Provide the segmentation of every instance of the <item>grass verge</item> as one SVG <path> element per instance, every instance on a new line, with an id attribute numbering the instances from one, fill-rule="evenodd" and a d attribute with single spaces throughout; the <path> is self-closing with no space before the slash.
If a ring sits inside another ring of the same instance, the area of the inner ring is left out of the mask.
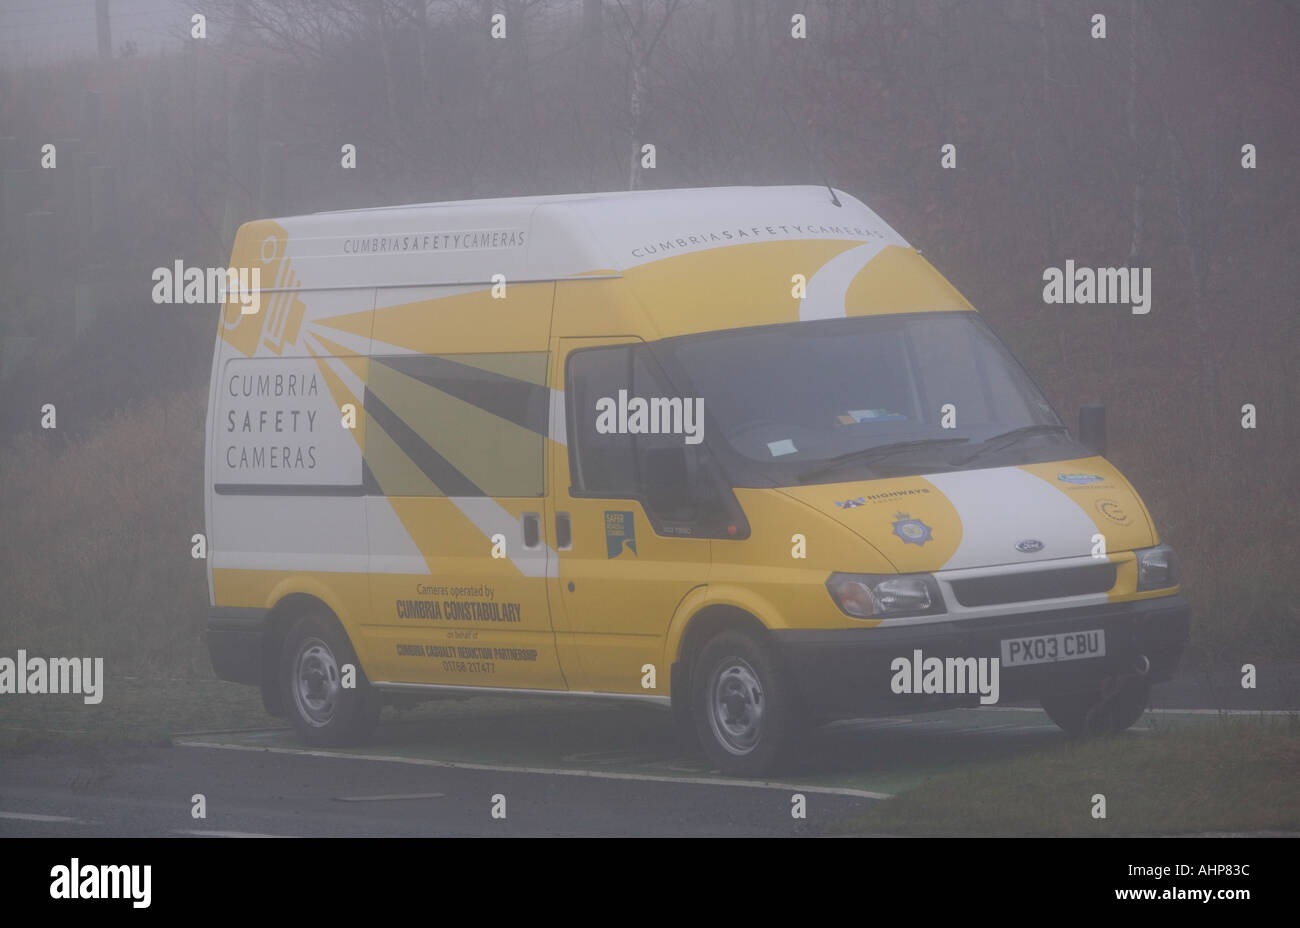
<path id="1" fill-rule="evenodd" d="M 963 770 L 937 775 L 918 787 L 839 822 L 831 833 L 925 836 L 1036 836 L 1103 837 L 1300 830 L 1300 716 L 1222 717 L 1188 726 L 1158 726 L 1156 731 L 1064 745 L 1017 758 L 975 764 Z M 1105 796 L 1105 819 L 1093 817 L 1095 795 Z"/>
<path id="2" fill-rule="evenodd" d="M 124 677 L 108 679 L 102 703 L 87 706 L 80 695 L 11 696 L 0 698 L 0 754 L 37 751 L 53 747 L 68 748 L 119 745 L 168 745 L 174 732 L 213 729 L 267 727 L 279 723 L 264 711 L 257 688 L 210 679 L 154 679 Z"/>

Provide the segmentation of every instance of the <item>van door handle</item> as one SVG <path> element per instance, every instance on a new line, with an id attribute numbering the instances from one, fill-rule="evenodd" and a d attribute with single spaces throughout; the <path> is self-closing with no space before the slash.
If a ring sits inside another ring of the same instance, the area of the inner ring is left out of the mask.
<path id="1" fill-rule="evenodd" d="M 555 522 L 557 549 L 562 550 L 567 550 L 572 548 L 572 535 L 570 514 L 567 512 L 557 512 Z"/>
<path id="2" fill-rule="evenodd" d="M 538 547 L 540 540 L 540 516 L 536 513 L 525 513 L 522 515 L 523 537 L 523 541 L 525 549 L 530 549 Z"/>

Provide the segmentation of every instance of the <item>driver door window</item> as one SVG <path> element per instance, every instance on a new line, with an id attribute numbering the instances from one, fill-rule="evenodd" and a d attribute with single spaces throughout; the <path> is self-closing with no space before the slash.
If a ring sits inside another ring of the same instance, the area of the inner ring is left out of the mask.
<path id="1" fill-rule="evenodd" d="M 575 351 L 568 361 L 566 396 L 570 398 L 569 416 L 571 491 L 574 496 L 640 499 L 658 534 L 712 535 L 728 516 L 717 474 L 703 443 L 702 402 L 680 394 L 667 380 L 645 346 L 620 345 Z"/>

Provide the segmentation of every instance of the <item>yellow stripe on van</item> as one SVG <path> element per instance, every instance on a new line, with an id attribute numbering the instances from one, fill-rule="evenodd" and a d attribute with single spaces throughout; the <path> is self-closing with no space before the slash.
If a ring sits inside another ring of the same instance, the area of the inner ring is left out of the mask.
<path id="1" fill-rule="evenodd" d="M 357 354 L 353 351 L 332 341 L 317 333 L 312 333 L 314 338 L 330 351 L 332 356 L 346 365 L 360 379 L 365 382 L 368 376 L 369 359 Z"/>
<path id="2" fill-rule="evenodd" d="M 887 246 L 856 275 L 848 289 L 845 302 L 847 315 L 935 311 L 971 311 L 973 307 L 928 261 L 912 248 Z"/>
<path id="3" fill-rule="evenodd" d="M 765 492 L 790 496 L 829 516 L 874 546 L 900 572 L 926 572 L 941 569 L 957 550 L 962 540 L 963 528 L 957 508 L 934 484 L 919 475 L 843 483 L 785 487 Z M 921 538 L 908 539 L 896 526 L 919 521 L 928 531 Z M 842 566 L 835 569 L 852 572 L 852 566 Z"/>
<path id="4" fill-rule="evenodd" d="M 791 322 L 799 320 L 800 299 L 794 295 L 792 276 L 800 273 L 807 281 L 828 261 L 847 250 L 864 245 L 861 240 L 808 239 L 732 245 L 669 257 L 625 270 L 622 282 L 645 310 L 645 321 L 638 329 L 650 326 L 662 337 L 741 327 Z"/>
<path id="5" fill-rule="evenodd" d="M 543 436 L 404 374 L 380 362 L 372 364 L 368 388 L 426 444 L 488 496 L 541 496 Z M 467 442 L 464 436 L 479 436 Z"/>
<path id="6" fill-rule="evenodd" d="M 362 311 L 313 320 L 311 325 L 331 328 L 368 339 L 371 337 L 371 329 L 373 322 L 373 310 L 368 309 Z"/>
<path id="7" fill-rule="evenodd" d="M 506 282 L 505 299 L 493 299 L 491 288 L 375 308 L 372 338 L 376 341 L 426 354 L 508 352 L 545 350 L 549 334 L 554 288 L 553 282 L 515 283 Z"/>
<path id="8" fill-rule="evenodd" d="M 289 235 L 284 227 L 271 220 L 261 220 L 243 224 L 238 231 L 233 245 L 229 267 L 236 268 L 258 269 L 262 289 L 271 290 L 283 273 Z M 269 317 L 269 305 L 273 293 L 259 293 L 260 308 L 257 313 L 242 314 L 239 297 L 232 292 L 224 305 L 219 335 L 244 357 L 251 357 L 258 349 L 260 337 Z"/>
<path id="9" fill-rule="evenodd" d="M 547 380 L 548 353 L 544 351 L 483 354 L 443 354 L 455 362 L 541 386 L 546 386 Z"/>

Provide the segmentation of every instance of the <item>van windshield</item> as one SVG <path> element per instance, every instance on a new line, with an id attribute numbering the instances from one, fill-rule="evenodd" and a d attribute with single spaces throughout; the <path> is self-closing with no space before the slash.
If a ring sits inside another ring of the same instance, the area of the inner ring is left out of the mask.
<path id="1" fill-rule="evenodd" d="M 707 438 L 737 487 L 836 482 L 1061 459 L 1091 453 L 1076 444 L 1045 397 L 997 337 L 975 312 L 929 312 L 858 317 L 759 327 L 667 339 L 653 345 L 670 377 L 703 401 Z"/>

